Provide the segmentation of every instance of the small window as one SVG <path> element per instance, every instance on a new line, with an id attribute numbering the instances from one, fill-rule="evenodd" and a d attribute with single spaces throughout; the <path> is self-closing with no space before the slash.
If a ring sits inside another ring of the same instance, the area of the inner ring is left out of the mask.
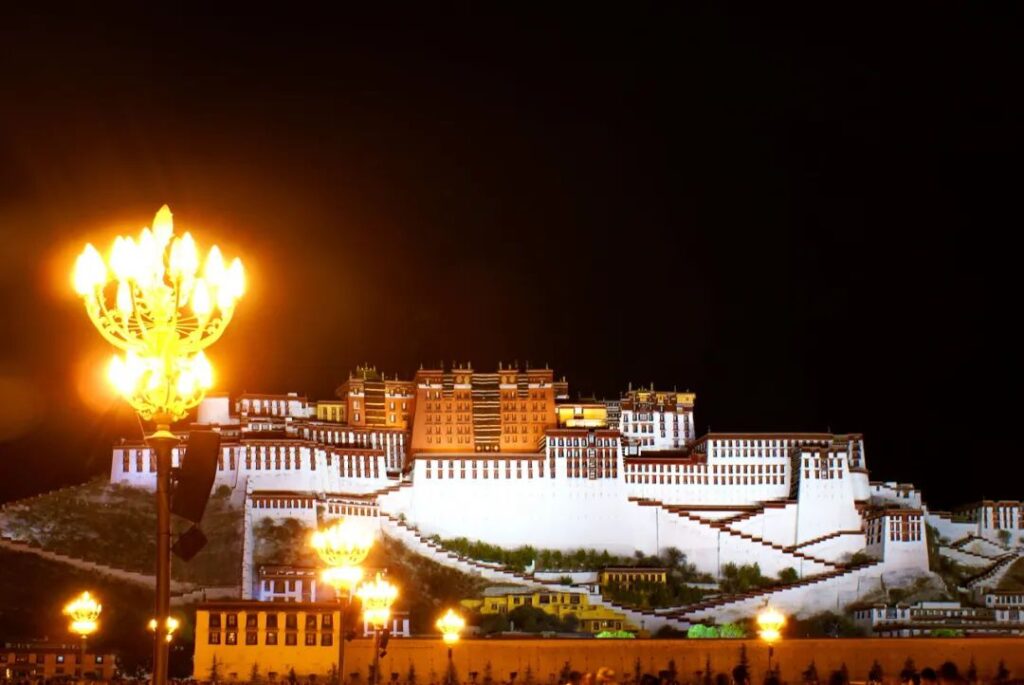
<path id="1" fill-rule="evenodd" d="M 312 632 L 306 632 L 305 635 L 305 646 L 316 646 L 317 642 L 317 637 L 316 633 Z"/>
<path id="2" fill-rule="evenodd" d="M 226 616 L 226 626 L 229 628 L 237 628 L 238 622 L 238 617 L 236 613 L 228 613 Z"/>
<path id="3" fill-rule="evenodd" d="M 246 618 L 246 628 L 253 628 L 253 629 L 258 627 L 258 618 L 257 614 L 253 613 L 247 613 Z"/>
<path id="4" fill-rule="evenodd" d="M 251 630 L 246 632 L 246 645 L 258 645 L 258 635 L 257 631 Z"/>
<path id="5" fill-rule="evenodd" d="M 322 614 L 322 620 L 321 625 L 323 629 L 327 630 L 333 628 L 333 618 L 332 614 Z"/>
<path id="6" fill-rule="evenodd" d="M 315 631 L 317 628 L 317 619 L 315 614 L 305 614 L 305 629 L 308 631 Z"/>
<path id="7" fill-rule="evenodd" d="M 286 630 L 297 630 L 297 614 L 293 613 L 287 613 L 286 616 Z"/>
<path id="8" fill-rule="evenodd" d="M 225 635 L 225 645 L 237 645 L 237 631 L 227 631 Z"/>
<path id="9" fill-rule="evenodd" d="M 329 633 L 321 633 L 321 646 L 332 646 L 332 634 L 328 632 Z"/>
<path id="10" fill-rule="evenodd" d="M 221 635 L 219 631 L 210 632 L 208 638 L 208 644 L 215 645 L 219 645 L 221 642 Z"/>
<path id="11" fill-rule="evenodd" d="M 60 654 L 56 656 L 56 663 L 59 664 L 64 664 L 65 662 L 65 655 L 61 654 Z M 3 655 L 3 657 L 0 661 L 6 661 L 6 655 Z"/>
<path id="12" fill-rule="evenodd" d="M 210 613 L 209 618 L 208 627 L 212 629 L 216 628 L 218 630 L 221 626 L 221 615 L 218 613 Z"/>
<path id="13" fill-rule="evenodd" d="M 286 634 L 285 646 L 297 646 L 297 634 L 290 632 Z"/>
<path id="14" fill-rule="evenodd" d="M 265 644 L 273 646 L 278 644 L 278 635 L 276 631 L 268 631 L 266 635 Z"/>

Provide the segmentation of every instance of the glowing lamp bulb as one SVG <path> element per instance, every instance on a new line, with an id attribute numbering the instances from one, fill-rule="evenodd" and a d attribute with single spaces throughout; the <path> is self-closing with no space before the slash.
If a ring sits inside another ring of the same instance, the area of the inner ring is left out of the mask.
<path id="1" fill-rule="evenodd" d="M 106 266 L 102 257 L 92 244 L 87 244 L 82 252 L 76 260 L 72 279 L 75 290 L 79 295 L 86 296 L 91 295 L 96 288 L 106 283 L 107 273 Z"/>
<path id="2" fill-rule="evenodd" d="M 758 633 L 760 638 L 769 644 L 773 643 L 781 638 L 781 632 L 786 622 L 785 616 L 777 610 L 771 607 L 767 607 L 757 614 L 756 621 L 759 629 Z"/>
<path id="3" fill-rule="evenodd" d="M 98 618 L 103 608 L 89 592 L 85 591 L 63 607 L 63 613 L 71 618 L 70 630 L 84 638 L 97 630 L 98 626 Z"/>
<path id="4" fill-rule="evenodd" d="M 465 620 L 450 608 L 443 616 L 436 621 L 436 626 L 442 634 L 442 638 L 445 643 L 450 645 L 455 643 L 459 640 L 460 634 L 465 626 Z"/>

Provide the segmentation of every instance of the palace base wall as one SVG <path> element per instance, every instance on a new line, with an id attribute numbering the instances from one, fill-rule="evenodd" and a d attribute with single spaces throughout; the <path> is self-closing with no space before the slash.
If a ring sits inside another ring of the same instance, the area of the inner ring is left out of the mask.
<path id="1" fill-rule="evenodd" d="M 510 672 L 517 672 L 517 682 L 524 679 L 528 667 L 538 685 L 548 684 L 567 662 L 572 669 L 587 672 L 606 665 L 621 675 L 632 674 L 638 659 L 643 672 L 656 674 L 674 660 L 681 682 L 696 682 L 708 659 L 713 671 L 729 673 L 739 662 L 741 646 L 745 646 L 754 682 L 760 682 L 767 667 L 767 646 L 756 640 L 469 639 L 454 647 L 454 663 L 460 682 L 470 682 L 470 672 L 477 672 L 476 682 L 482 682 L 488 663 L 495 681 L 508 681 Z M 852 681 L 864 681 L 874 660 L 879 660 L 886 683 L 896 683 L 906 660 L 912 658 L 917 668 L 937 667 L 949 659 L 964 673 L 973 658 L 981 682 L 990 681 L 1002 659 L 1014 679 L 1024 673 L 1024 651 L 1018 638 L 970 638 L 948 639 L 925 638 L 784 640 L 776 645 L 773 663 L 780 665 L 782 681 L 801 682 L 801 673 L 813 659 L 822 682 L 845 663 Z M 336 647 L 212 646 L 196 642 L 194 678 L 209 681 L 210 664 L 215 653 L 222 681 L 247 680 L 255 662 L 263 678 L 274 671 L 280 683 L 293 667 L 301 680 L 311 673 L 324 678 L 336 660 Z M 403 681 L 414 666 L 418 683 L 441 682 L 447 665 L 447 647 L 438 639 L 392 639 L 381 663 L 382 680 L 389 681 L 393 672 Z M 368 666 L 372 661 L 372 640 L 358 639 L 346 644 L 346 673 L 359 672 L 359 683 L 367 683 Z"/>

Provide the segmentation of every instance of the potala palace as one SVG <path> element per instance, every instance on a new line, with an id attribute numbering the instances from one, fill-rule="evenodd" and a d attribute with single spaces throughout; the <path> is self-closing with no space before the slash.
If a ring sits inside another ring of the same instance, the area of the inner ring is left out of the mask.
<path id="1" fill-rule="evenodd" d="M 724 565 L 757 563 L 766 576 L 794 568 L 799 579 L 788 585 L 711 599 L 700 604 L 641 612 L 623 609 L 630 618 L 651 628 L 749 616 L 767 600 L 796 616 L 844 608 L 891 586 L 930 574 L 926 527 L 934 527 L 938 553 L 979 571 L 968 590 L 990 588 L 1020 555 L 1023 513 L 1019 502 L 981 502 L 951 513 L 930 511 L 913 485 L 871 481 L 862 435 L 817 433 L 695 433 L 693 393 L 631 388 L 615 401 L 575 401 L 550 369 L 505 367 L 485 373 L 457 363 L 447 370 L 421 368 L 411 381 L 385 377 L 372 367 L 361 367 L 337 389 L 336 399 L 315 402 L 298 395 L 247 394 L 208 397 L 198 410 L 197 425 L 219 429 L 223 438 L 216 485 L 227 485 L 244 505 L 246 531 L 241 582 L 243 598 L 271 598 L 253 562 L 253 526 L 265 518 L 296 518 L 311 526 L 338 516 L 357 517 L 427 557 L 498 582 L 591 592 L 590 604 L 603 602 L 598 589 L 582 574 L 553 573 L 519 573 L 447 552 L 430 538 L 463 537 L 505 547 L 606 550 L 623 556 L 679 548 L 699 570 L 717 577 Z M 155 467 L 145 444 L 124 442 L 113 447 L 111 482 L 154 488 Z"/>

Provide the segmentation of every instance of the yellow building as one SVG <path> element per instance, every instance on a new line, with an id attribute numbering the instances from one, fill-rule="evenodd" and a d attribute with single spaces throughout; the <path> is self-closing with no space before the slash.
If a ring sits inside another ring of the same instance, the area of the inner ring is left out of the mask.
<path id="1" fill-rule="evenodd" d="M 599 571 L 599 584 L 603 586 L 614 584 L 624 588 L 631 588 L 638 583 L 655 584 L 665 584 L 667 580 L 667 570 L 663 568 L 621 567 L 609 567 Z"/>
<path id="2" fill-rule="evenodd" d="M 88 651 L 85 655 L 83 672 L 81 645 L 76 643 L 70 644 L 56 643 L 31 642 L 27 643 L 0 643 L 0 681 L 16 681 L 85 678 L 95 680 L 110 680 L 114 675 L 115 659 L 112 654 L 105 654 Z"/>
<path id="3" fill-rule="evenodd" d="M 596 633 L 606 630 L 635 630 L 636 628 L 628 623 L 624 615 L 606 607 L 589 605 L 588 595 L 581 593 L 563 593 L 540 591 L 522 591 L 462 600 L 461 604 L 466 608 L 484 615 L 493 614 L 507 614 L 522 606 L 531 606 L 562 619 L 571 614 L 579 620 L 579 630 L 583 632 Z"/>
<path id="4" fill-rule="evenodd" d="M 209 681 L 215 662 L 218 678 L 223 681 L 249 681 L 254 664 L 263 679 L 283 681 L 293 669 L 300 678 L 311 675 L 328 676 L 337 663 L 338 647 L 338 613 L 336 605 L 304 602 L 262 602 L 246 600 L 203 603 L 198 606 L 196 612 L 193 676 L 196 680 Z M 372 632 L 353 609 L 348 615 L 347 631 L 355 631 L 357 638 L 346 645 L 346 652 L 362 653 L 364 663 L 346 660 L 347 679 L 365 667 L 367 647 L 372 644 Z M 396 612 L 392 614 L 391 639 L 409 635 L 409 620 L 406 612 Z"/>
<path id="5" fill-rule="evenodd" d="M 336 423 L 347 423 L 347 402 L 343 400 L 321 400 L 316 403 L 316 418 L 320 421 Z"/>
<path id="6" fill-rule="evenodd" d="M 604 403 L 591 402 L 583 403 L 577 402 L 575 403 L 563 403 L 556 406 L 558 426 L 564 428 L 608 428 L 608 408 Z"/>

